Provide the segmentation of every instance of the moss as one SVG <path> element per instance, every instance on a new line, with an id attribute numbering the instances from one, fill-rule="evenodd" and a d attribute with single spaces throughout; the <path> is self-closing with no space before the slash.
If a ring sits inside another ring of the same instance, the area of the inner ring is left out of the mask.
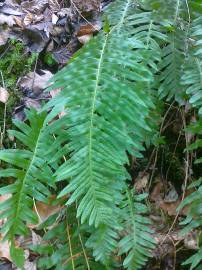
<path id="1" fill-rule="evenodd" d="M 6 46 L 7 47 L 2 47 L 0 50 L 0 69 L 3 75 L 5 84 L 8 89 L 14 90 L 16 83 L 20 76 L 22 76 L 31 70 L 32 67 L 36 60 L 37 56 L 37 54 L 31 54 L 25 51 L 24 45 L 20 42 L 15 40 L 10 40 Z"/>
<path id="2" fill-rule="evenodd" d="M 17 87 L 17 82 L 19 78 L 23 76 L 27 73 L 31 71 L 35 63 L 37 58 L 37 54 L 31 54 L 27 52 L 24 46 L 21 42 L 14 40 L 10 40 L 6 46 L 0 47 L 0 70 L 3 76 L 3 79 L 0 75 L 0 86 L 5 85 L 9 93 L 9 98 L 6 107 L 6 131 L 12 127 L 12 116 L 14 109 L 20 101 L 22 94 Z M 0 127 L 2 127 L 4 122 L 4 104 L 0 102 Z M 5 137 L 4 144 L 8 145 L 8 139 L 9 138 Z"/>

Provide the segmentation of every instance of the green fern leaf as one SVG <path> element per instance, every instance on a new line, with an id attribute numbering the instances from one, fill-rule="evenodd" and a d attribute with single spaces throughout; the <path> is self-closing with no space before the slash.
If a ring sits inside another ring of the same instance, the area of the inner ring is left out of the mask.
<path id="1" fill-rule="evenodd" d="M 126 194 L 125 199 L 122 206 L 123 214 L 123 227 L 125 231 L 124 236 L 119 243 L 119 255 L 127 254 L 123 264 L 127 269 L 132 270 L 141 269 L 142 265 L 143 267 L 149 256 L 151 256 L 151 251 L 155 246 L 155 242 L 152 237 L 152 230 L 147 226 L 150 224 L 150 220 L 146 217 L 143 216 L 148 210 L 146 206 L 140 202 L 144 197 L 145 199 L 145 194 L 133 196 L 131 191 L 127 190 Z"/>
<path id="2" fill-rule="evenodd" d="M 15 235 L 26 235 L 28 232 L 27 223 L 36 224 L 38 219 L 32 210 L 33 204 L 33 199 L 35 199 L 43 202 L 47 202 L 50 192 L 48 186 L 54 187 L 54 181 L 52 169 L 49 165 L 44 153 L 44 149 L 50 148 L 54 140 L 52 136 L 48 135 L 45 129 L 46 125 L 45 121 L 46 117 L 46 113 L 37 114 L 35 110 L 32 109 L 26 112 L 29 125 L 19 121 L 14 121 L 19 130 L 11 131 L 9 132 L 20 141 L 24 145 L 26 149 L 22 150 L 13 149 L 9 150 L 0 150 L 0 160 L 1 160 L 11 165 L 11 167 L 0 171 L 0 177 L 12 177 L 16 179 L 13 183 L 7 186 L 0 188 L 0 195 L 8 194 L 13 195 L 0 204 L 0 218 L 7 218 L 7 221 L 1 229 L 1 233 L 5 234 L 5 239 L 11 241 L 13 253 L 14 255 L 16 250 L 13 246 Z M 15 262 L 19 265 L 18 261 Z"/>

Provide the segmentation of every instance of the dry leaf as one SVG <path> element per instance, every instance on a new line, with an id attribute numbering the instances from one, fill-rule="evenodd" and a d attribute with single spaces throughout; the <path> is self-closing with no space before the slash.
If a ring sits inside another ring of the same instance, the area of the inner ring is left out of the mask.
<path id="1" fill-rule="evenodd" d="M 53 89 L 55 90 L 51 90 L 50 93 L 50 94 L 52 98 L 58 95 L 61 91 L 61 89 Z"/>
<path id="2" fill-rule="evenodd" d="M 10 38 L 10 33 L 9 29 L 5 30 L 1 30 L 0 28 L 1 35 L 0 33 L 0 46 L 4 45 L 7 43 L 9 36 Z"/>
<path id="3" fill-rule="evenodd" d="M 5 88 L 1 87 L 0 88 L 0 102 L 5 103 L 7 103 L 9 97 L 9 93 L 8 92 Z"/>
<path id="4" fill-rule="evenodd" d="M 164 186 L 162 181 L 158 179 L 157 182 L 152 191 L 150 194 L 150 199 L 151 201 L 155 201 L 159 199 L 159 198 L 162 199 L 163 195 L 162 196 L 162 191 L 164 187 Z"/>
<path id="5" fill-rule="evenodd" d="M 147 186 L 149 178 L 149 174 L 144 174 L 143 177 L 141 173 L 140 172 L 138 176 L 135 180 L 135 182 L 134 187 L 137 192 L 139 192 L 143 190 Z"/>
<path id="6" fill-rule="evenodd" d="M 97 22 L 92 24 L 90 23 L 82 24 L 80 25 L 78 30 L 76 34 L 78 38 L 80 36 L 92 34 L 98 32 L 101 28 L 101 26 L 99 22 Z"/>
<path id="7" fill-rule="evenodd" d="M 62 18 L 66 16 L 71 18 L 72 16 L 72 12 L 71 8 L 63 8 L 59 10 L 57 14 L 58 16 L 62 17 Z"/>
<path id="8" fill-rule="evenodd" d="M 198 232 L 194 231 L 192 231 L 190 232 L 186 235 L 184 240 L 184 244 L 187 249 L 197 250 L 199 248 L 198 241 L 199 237 Z"/>
<path id="9" fill-rule="evenodd" d="M 23 28 L 24 27 L 22 19 L 15 16 L 14 17 L 14 18 L 16 25 L 20 27 L 21 28 Z"/>
<path id="10" fill-rule="evenodd" d="M 170 202 L 168 203 L 175 202 L 178 200 L 179 196 L 175 188 L 172 184 L 173 183 L 168 182 L 169 187 L 167 192 L 164 198 L 164 202 Z"/>
<path id="11" fill-rule="evenodd" d="M 16 24 L 13 16 L 9 16 L 4 14 L 0 14 L 0 25 L 5 24 L 6 24 L 11 27 Z"/>
<path id="12" fill-rule="evenodd" d="M 23 1 L 21 4 L 22 10 L 28 12 L 30 12 L 34 14 L 41 14 L 47 6 L 48 4 L 48 0 L 33 0 L 31 1 Z"/>
<path id="13" fill-rule="evenodd" d="M 42 242 L 42 237 L 41 236 L 37 234 L 32 230 L 31 232 L 32 236 L 32 244 L 35 245 L 40 245 Z"/>
<path id="14" fill-rule="evenodd" d="M 10 246 L 8 241 L 2 241 L 2 236 L 0 236 L 0 258 L 5 258 L 10 261 L 11 261 L 10 252 Z"/>
<path id="15" fill-rule="evenodd" d="M 60 11 L 60 5 L 57 0 L 49 0 L 48 3 L 49 1 L 49 6 L 52 11 L 55 12 Z"/>
<path id="16" fill-rule="evenodd" d="M 36 263 L 35 261 L 31 262 L 27 260 L 26 260 L 24 265 L 24 269 L 27 270 L 37 270 Z"/>
<path id="17" fill-rule="evenodd" d="M 178 213 L 177 209 L 181 202 L 181 200 L 179 199 L 175 202 L 171 202 L 169 203 L 162 200 L 159 200 L 156 204 L 170 216 L 176 216 Z M 186 216 L 188 212 L 189 208 L 190 207 L 186 206 L 180 211 L 179 215 L 181 215 Z"/>
<path id="18" fill-rule="evenodd" d="M 60 210 L 61 210 L 61 206 L 59 205 L 53 205 L 53 203 L 56 199 L 56 197 L 54 195 L 50 197 L 50 203 L 48 204 L 46 204 L 42 202 L 37 201 L 35 204 L 34 209 L 33 209 L 36 213 L 39 219 L 39 223 L 37 224 L 29 224 L 28 227 L 32 229 L 36 228 L 47 219 L 47 218 L 56 213 Z"/>
<path id="19" fill-rule="evenodd" d="M 26 97 L 25 99 L 24 97 L 24 103 L 27 109 L 28 108 L 36 108 L 34 109 L 39 110 L 41 107 L 40 102 L 37 100 L 30 98 Z"/>
<path id="20" fill-rule="evenodd" d="M 35 96 L 38 96 L 42 91 L 44 89 L 48 86 L 48 81 L 52 78 L 53 74 L 50 71 L 46 70 L 42 70 L 43 74 L 41 75 L 37 73 L 31 72 L 29 73 L 20 80 L 19 85 L 22 89 L 27 89 L 32 90 Z"/>
<path id="21" fill-rule="evenodd" d="M 78 37 L 79 42 L 82 44 L 87 44 L 85 43 L 89 42 L 90 38 L 91 40 L 92 34 L 87 34 L 89 35 L 85 35 Z"/>
<path id="22" fill-rule="evenodd" d="M 84 12 L 99 11 L 100 9 L 100 2 L 102 1 L 98 0 L 71 0 L 72 6 L 74 9 L 78 9 L 79 11 Z"/>
<path id="23" fill-rule="evenodd" d="M 31 13 L 29 12 L 28 12 L 25 17 L 23 21 L 24 25 L 26 26 L 30 25 L 33 21 L 33 17 Z"/>
<path id="24" fill-rule="evenodd" d="M 54 26 L 57 22 L 59 18 L 56 16 L 58 15 L 52 14 L 52 22 Z"/>

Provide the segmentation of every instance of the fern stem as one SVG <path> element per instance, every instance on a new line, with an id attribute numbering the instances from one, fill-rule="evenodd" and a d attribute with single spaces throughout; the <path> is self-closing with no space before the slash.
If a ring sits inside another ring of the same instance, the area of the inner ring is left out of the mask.
<path id="1" fill-rule="evenodd" d="M 98 90 L 100 78 L 102 66 L 104 55 L 108 39 L 109 35 L 110 34 L 107 34 L 104 41 L 100 57 L 98 64 L 98 67 L 96 75 L 95 89 L 92 98 L 92 103 L 90 120 L 89 137 L 89 155 L 88 153 L 89 161 L 89 165 L 90 177 L 92 180 L 93 176 L 92 161 L 92 145 L 93 129 L 94 115 L 96 103 L 96 101 Z"/>
<path id="2" fill-rule="evenodd" d="M 72 269 L 75 270 L 75 267 L 74 261 L 73 257 L 74 259 L 73 255 L 71 242 L 71 238 L 70 234 L 68 220 L 66 216 L 66 228 L 68 239 L 69 244 L 69 248 L 71 259 L 72 265 Z"/>
<path id="3" fill-rule="evenodd" d="M 30 161 L 28 170 L 27 170 L 25 175 L 22 181 L 18 198 L 16 201 L 17 207 L 15 215 L 13 219 L 14 221 L 12 226 L 12 230 L 10 231 L 13 231 L 12 233 L 12 237 L 14 237 L 14 231 L 13 230 L 17 219 L 18 219 L 20 208 L 21 203 L 22 199 L 23 191 L 24 188 L 28 177 L 32 167 L 35 162 L 35 160 L 38 148 L 39 140 L 40 142 L 43 127 L 43 125 L 40 129 L 36 142 L 35 148 L 33 153 L 31 161 Z"/>
<path id="4" fill-rule="evenodd" d="M 175 17 L 174 22 L 178 21 L 177 20 L 177 19 L 179 12 L 180 0 L 177 0 L 176 9 Z"/>
<path id="5" fill-rule="evenodd" d="M 149 44 L 151 35 L 151 31 L 153 24 L 153 20 L 151 20 L 149 26 L 147 37 L 146 45 L 146 49 L 149 49 Z"/>
<path id="6" fill-rule="evenodd" d="M 128 199 L 130 211 L 132 223 L 133 225 L 133 230 L 135 233 L 136 229 L 136 225 L 134 212 L 134 208 L 132 199 L 130 191 L 129 191 L 127 187 L 126 191 Z M 135 235 L 137 234 L 133 233 L 133 239 L 135 244 L 137 243 L 137 241 L 135 237 Z M 135 249 L 135 245 L 134 246 Z"/>
<path id="7" fill-rule="evenodd" d="M 118 25 L 118 33 L 119 33 L 121 28 L 123 24 L 128 11 L 129 7 L 131 3 L 131 0 L 128 0 L 125 7 L 124 11 L 119 24 Z"/>
<path id="8" fill-rule="evenodd" d="M 79 234 L 79 238 L 81 245 L 82 249 L 85 259 L 87 267 L 88 270 L 90 270 L 90 266 L 88 261 L 88 257 L 86 253 L 82 238 L 80 232 Z M 80 228 L 80 223 L 78 218 L 77 220 L 78 228 Z M 77 200 L 76 202 L 76 210 L 77 208 Z"/>

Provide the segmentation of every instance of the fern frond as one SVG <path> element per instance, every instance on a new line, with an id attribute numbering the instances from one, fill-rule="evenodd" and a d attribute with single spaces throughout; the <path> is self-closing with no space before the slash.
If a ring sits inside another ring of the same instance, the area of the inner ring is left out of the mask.
<path id="1" fill-rule="evenodd" d="M 202 33 L 201 29 L 202 25 L 202 21 L 201 18 L 199 18 L 192 22 L 190 33 L 189 55 L 186 62 L 184 66 L 184 71 L 183 75 L 181 79 L 181 84 L 185 86 L 186 88 L 186 92 L 190 97 L 190 98 L 189 102 L 195 107 L 199 109 L 199 114 L 202 114 L 202 60 Z"/>
<path id="2" fill-rule="evenodd" d="M 37 217 L 32 210 L 33 202 L 33 198 L 43 202 L 47 202 L 50 192 L 48 187 L 54 187 L 54 181 L 52 169 L 48 164 L 46 157 L 45 159 L 44 149 L 50 149 L 53 142 L 53 137 L 47 134 L 45 126 L 46 113 L 37 114 L 35 110 L 31 109 L 30 111 L 27 111 L 27 117 L 29 124 L 18 121 L 13 122 L 19 130 L 10 131 L 10 134 L 19 140 L 24 145 L 25 149 L 21 150 L 16 149 L 4 150 L 0 150 L 0 159 L 12 166 L 0 171 L 0 177 L 11 177 L 16 179 L 13 183 L 7 186 L 0 188 L 0 195 L 9 194 L 13 195 L 4 202 L 0 203 L 0 218 L 7 218 L 7 221 L 0 231 L 5 235 L 5 239 L 8 239 L 13 244 L 15 235 L 26 235 L 28 231 L 26 224 L 28 223 L 32 224 L 37 222 Z"/>
<path id="3" fill-rule="evenodd" d="M 50 217 L 45 223 L 40 226 L 40 229 L 46 229 L 51 226 L 52 228 L 47 231 L 43 238 L 46 243 L 50 243 L 44 245 L 31 247 L 34 251 L 41 255 L 41 256 L 38 262 L 38 267 L 41 269 L 48 269 L 53 268 L 56 270 L 76 270 L 105 269 L 105 267 L 99 263 L 96 263 L 90 255 L 89 249 L 85 248 L 83 241 L 85 241 L 87 236 L 83 233 L 83 229 L 79 226 L 76 218 L 75 205 L 71 207 L 65 208 L 62 214 L 61 212 L 59 215 L 57 224 L 55 224 L 55 218 Z"/>
<path id="4" fill-rule="evenodd" d="M 125 199 L 122 206 L 123 216 L 122 214 L 123 220 L 124 236 L 119 243 L 119 255 L 127 254 L 123 264 L 127 269 L 132 270 L 140 269 L 151 255 L 151 251 L 155 246 L 155 242 L 152 237 L 152 230 L 147 226 L 150 224 L 150 220 L 146 217 L 143 216 L 148 210 L 146 206 L 141 202 L 145 197 L 145 194 L 138 195 L 134 196 L 131 191 L 127 190 L 126 193 Z"/>
<path id="5" fill-rule="evenodd" d="M 188 207 L 188 211 L 187 216 L 185 220 L 181 222 L 181 225 L 185 225 L 183 229 L 181 230 L 181 234 L 184 235 L 194 230 L 199 229 L 201 228 L 202 224 L 202 217 L 201 219 L 202 210 L 201 205 L 202 207 L 202 179 L 201 177 L 198 181 L 194 181 L 189 187 L 189 188 L 193 188 L 196 190 L 195 191 L 185 198 L 180 205 L 179 210 L 183 208 L 184 207 Z M 200 264 L 202 260 L 201 251 L 201 247 L 199 247 L 199 251 L 184 262 L 184 265 L 191 264 L 191 268 L 189 269 L 198 269 L 197 266 L 200 268 L 199 262 Z M 188 129 L 189 132 L 198 136 L 202 134 L 202 122 L 200 118 L 196 123 L 192 124 Z M 197 149 L 198 151 L 202 146 L 202 141 L 199 137 L 193 144 L 188 147 L 187 151 L 193 150 Z M 199 159 L 196 159 L 195 163 L 202 163 L 202 158 L 197 158 Z"/>
<path id="6" fill-rule="evenodd" d="M 111 194 L 119 194 L 122 189 L 122 181 L 128 177 L 127 173 L 123 165 L 128 163 L 127 151 L 135 155 L 140 155 L 139 151 L 144 149 L 141 144 L 144 133 L 149 129 L 146 119 L 153 104 L 146 86 L 153 82 L 153 75 L 148 65 L 156 60 L 156 56 L 147 49 L 143 43 L 133 38 L 120 28 L 120 22 L 124 23 L 130 1 L 121 2 L 116 10 L 120 10 L 118 26 L 113 26 L 109 33 L 101 33 L 82 49 L 77 57 L 65 68 L 54 77 L 54 87 L 64 88 L 60 94 L 49 103 L 47 107 L 53 106 L 53 115 L 60 101 L 67 109 L 66 126 L 68 130 L 70 139 L 69 148 L 70 159 L 62 165 L 56 173 L 58 181 L 68 179 L 71 183 L 59 194 L 62 196 L 68 193 L 72 193 L 68 205 L 79 199 L 77 214 L 83 224 L 87 219 L 90 225 L 110 224 L 112 210 L 116 204 L 116 198 Z M 82 70 L 78 71 L 78 66 L 83 66 Z"/>
<path id="7" fill-rule="evenodd" d="M 178 102 L 185 93 L 183 86 L 180 81 L 182 74 L 182 67 L 185 61 L 185 51 L 186 37 L 185 32 L 177 28 L 171 30 L 174 32 L 169 33 L 168 36 L 169 41 L 167 45 L 162 49 L 162 61 L 160 65 L 160 68 L 162 71 L 159 77 L 160 84 L 159 91 L 159 97 L 162 98 L 167 97 L 167 101 L 174 97 Z"/>

